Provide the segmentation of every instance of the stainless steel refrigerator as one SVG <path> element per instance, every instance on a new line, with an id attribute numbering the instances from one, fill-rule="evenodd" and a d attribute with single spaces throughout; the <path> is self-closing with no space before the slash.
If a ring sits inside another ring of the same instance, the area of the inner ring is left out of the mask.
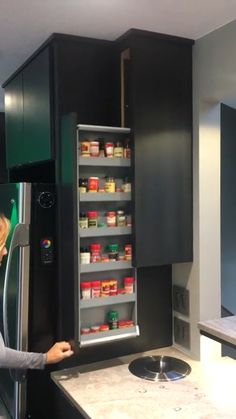
<path id="1" fill-rule="evenodd" d="M 6 346 L 20 350 L 34 352 L 46 352 L 55 340 L 56 332 L 57 289 L 56 282 L 57 278 L 56 265 L 56 201 L 54 185 L 46 184 L 14 183 L 16 184 L 0 184 L 0 212 L 5 214 L 11 220 L 11 230 L 7 241 L 8 255 L 4 258 L 0 271 L 0 327 Z M 16 371 L 5 369 L 0 369 L 0 397 L 1 409 L 5 411 L 5 416 L 14 419 L 22 419 L 26 417 L 43 417 L 38 406 L 38 398 L 40 397 L 42 409 L 46 407 L 47 389 L 50 373 L 47 369 L 40 371 Z M 35 408 L 37 413 L 33 414 Z"/>

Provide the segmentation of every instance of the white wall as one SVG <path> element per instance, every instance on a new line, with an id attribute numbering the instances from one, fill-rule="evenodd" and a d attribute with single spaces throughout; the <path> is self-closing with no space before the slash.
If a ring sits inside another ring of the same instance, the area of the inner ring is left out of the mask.
<path id="1" fill-rule="evenodd" d="M 205 348 L 197 327 L 197 321 L 216 318 L 221 316 L 220 259 L 220 102 L 235 107 L 236 95 L 236 20 L 196 41 L 193 50 L 193 115 L 194 119 L 193 144 L 193 166 L 194 174 L 193 185 L 194 207 L 194 263 L 184 265 L 174 265 L 173 270 L 173 283 L 185 286 L 190 290 L 190 315 L 189 319 L 191 326 L 191 347 L 190 354 L 195 357 L 203 359 Z M 220 345 L 210 340 L 211 352 L 220 353 Z"/>

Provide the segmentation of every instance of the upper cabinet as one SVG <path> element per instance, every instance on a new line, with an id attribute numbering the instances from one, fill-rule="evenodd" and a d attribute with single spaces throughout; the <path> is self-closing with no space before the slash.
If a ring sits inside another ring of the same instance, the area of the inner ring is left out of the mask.
<path id="1" fill-rule="evenodd" d="M 7 164 L 9 168 L 20 165 L 48 160 L 53 157 L 51 120 L 52 116 L 51 110 L 50 87 L 49 48 L 43 50 L 17 73 L 14 78 L 10 79 L 5 86 L 5 103 L 6 125 L 6 142 Z"/>
<path id="2" fill-rule="evenodd" d="M 135 173 L 134 214 L 135 248 L 134 263 L 137 267 L 161 265 L 191 261 L 192 257 L 192 41 L 149 33 L 137 30 L 131 30 L 118 42 L 121 62 L 121 121 L 122 125 L 131 127 L 134 137 L 134 169 Z"/>

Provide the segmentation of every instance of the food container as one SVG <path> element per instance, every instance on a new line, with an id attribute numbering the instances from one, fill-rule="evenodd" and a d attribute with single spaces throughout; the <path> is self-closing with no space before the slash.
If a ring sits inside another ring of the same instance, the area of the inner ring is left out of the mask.
<path id="1" fill-rule="evenodd" d="M 83 264 L 89 264 L 90 262 L 90 252 L 88 248 L 86 247 L 80 247 L 80 263 Z"/>
<path id="2" fill-rule="evenodd" d="M 90 334 L 90 328 L 81 328 L 81 333 L 82 335 L 89 334 Z"/>
<path id="3" fill-rule="evenodd" d="M 110 288 L 109 295 L 112 296 L 117 295 L 118 282 L 117 279 L 111 279 L 110 282 Z"/>
<path id="4" fill-rule="evenodd" d="M 104 324 L 100 325 L 100 329 L 99 327 L 100 332 L 108 331 L 109 329 L 109 325 L 107 324 Z"/>
<path id="5" fill-rule="evenodd" d="M 100 326 L 91 326 L 90 331 L 92 333 L 96 333 L 100 331 Z"/>
<path id="6" fill-rule="evenodd" d="M 102 280 L 104 281 L 101 281 L 101 297 L 108 297 L 110 294 L 110 281 L 106 280 Z"/>
<path id="7" fill-rule="evenodd" d="M 88 192 L 97 192 L 99 188 L 99 178 L 97 177 L 89 177 L 88 180 Z"/>
<path id="8" fill-rule="evenodd" d="M 88 140 L 83 140 L 82 142 L 81 140 L 80 147 L 80 155 L 83 157 L 90 157 L 90 141 Z"/>
<path id="9" fill-rule="evenodd" d="M 90 251 L 91 255 L 90 258 L 90 262 L 93 263 L 101 262 L 101 244 L 95 243 L 90 245 Z"/>
<path id="10" fill-rule="evenodd" d="M 98 212 L 96 211 L 89 211 L 87 212 L 88 222 L 88 228 L 94 228 L 98 227 Z"/>
<path id="11" fill-rule="evenodd" d="M 126 216 L 123 210 L 118 210 L 116 214 L 116 222 L 117 226 L 122 227 L 124 227 L 126 224 Z"/>
<path id="12" fill-rule="evenodd" d="M 90 144 L 90 156 L 93 157 L 99 157 L 99 141 L 91 141 Z"/>
<path id="13" fill-rule="evenodd" d="M 88 218 L 86 214 L 87 213 L 80 213 L 79 221 L 79 225 L 80 229 L 87 229 L 88 227 Z"/>
<path id="14" fill-rule="evenodd" d="M 131 261 L 132 259 L 132 245 L 130 244 L 126 244 L 125 247 L 125 260 L 127 261 Z"/>
<path id="15" fill-rule="evenodd" d="M 97 298 L 101 296 L 101 281 L 92 281 L 91 284 L 91 297 L 93 298 Z"/>
<path id="16" fill-rule="evenodd" d="M 116 190 L 116 186 L 115 181 L 113 177 L 106 177 L 105 180 L 104 188 L 106 193 L 114 193 Z"/>
<path id="17" fill-rule="evenodd" d="M 106 157 L 111 158 L 115 157 L 114 156 L 114 143 L 112 142 L 106 142 L 105 145 L 105 151 Z"/>
<path id="18" fill-rule="evenodd" d="M 91 297 L 91 283 L 89 282 L 81 282 L 80 286 L 81 290 L 81 299 L 90 299 Z"/>
<path id="19" fill-rule="evenodd" d="M 128 294 L 132 294 L 134 291 L 134 277 L 125 277 L 124 280 L 124 285 L 125 293 Z"/>
<path id="20" fill-rule="evenodd" d="M 117 329 L 118 327 L 118 312 L 114 310 L 110 310 L 107 314 L 107 320 L 109 325 L 109 329 Z"/>
<path id="21" fill-rule="evenodd" d="M 116 261 L 118 260 L 119 252 L 118 253 L 119 249 L 119 245 L 117 244 L 111 244 L 107 245 L 109 261 L 112 262 L 112 261 Z"/>
<path id="22" fill-rule="evenodd" d="M 107 226 L 110 227 L 115 227 L 116 225 L 116 212 L 114 211 L 109 211 L 108 213 L 107 211 L 106 218 Z"/>

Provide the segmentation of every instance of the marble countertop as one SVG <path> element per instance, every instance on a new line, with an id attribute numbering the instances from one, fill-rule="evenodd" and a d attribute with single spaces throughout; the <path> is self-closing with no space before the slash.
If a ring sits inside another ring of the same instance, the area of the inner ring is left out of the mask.
<path id="1" fill-rule="evenodd" d="M 172 347 L 168 347 L 139 354 L 134 354 L 129 356 L 53 372 L 51 376 L 53 380 L 78 410 L 83 413 L 85 418 L 96 419 L 187 419 L 236 419 L 236 405 L 235 401 L 236 387 L 236 361 L 226 357 L 218 360 L 209 360 L 206 364 L 190 358 Z M 131 374 L 128 369 L 128 363 L 139 356 L 162 355 L 171 356 L 182 359 L 190 365 L 192 370 L 190 374 L 184 378 L 176 381 L 160 382 L 154 382 L 141 379 Z"/>
<path id="2" fill-rule="evenodd" d="M 218 339 L 235 346 L 236 348 L 236 316 L 231 316 L 227 317 L 204 321 L 198 323 L 199 330 L 207 333 L 213 337 L 219 338 Z"/>

